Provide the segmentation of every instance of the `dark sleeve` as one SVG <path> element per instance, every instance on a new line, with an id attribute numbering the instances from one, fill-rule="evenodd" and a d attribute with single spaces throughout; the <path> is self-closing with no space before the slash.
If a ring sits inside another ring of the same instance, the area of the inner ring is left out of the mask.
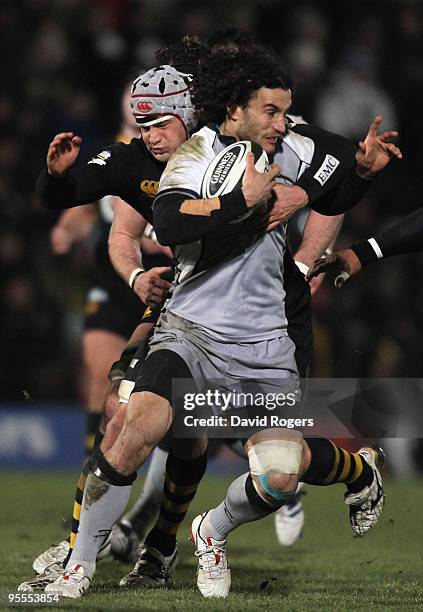
<path id="1" fill-rule="evenodd" d="M 207 202 L 207 200 L 202 200 L 199 195 L 192 191 L 186 190 L 175 190 L 169 189 L 159 194 L 153 203 L 154 227 L 158 239 L 161 244 L 170 246 L 186 244 L 200 239 L 235 218 L 248 211 L 243 194 L 240 189 L 213 199 L 220 201 L 220 207 L 207 214 L 188 214 L 180 211 L 183 201 L 190 201 Z"/>
<path id="2" fill-rule="evenodd" d="M 36 186 L 36 192 L 42 207 L 53 210 L 60 210 L 90 203 L 108 195 L 117 195 L 122 196 L 125 164 L 125 145 L 118 143 L 109 147 L 106 151 L 110 152 L 110 157 L 103 159 L 98 156 L 85 165 L 70 168 L 64 176 L 56 178 L 48 174 L 46 166 L 39 177 Z"/>
<path id="3" fill-rule="evenodd" d="M 381 258 L 421 251 L 423 250 L 423 208 L 421 208 L 394 225 L 386 231 L 376 235 L 373 239 L 365 240 L 357 242 L 351 247 L 364 266 Z"/>
<path id="4" fill-rule="evenodd" d="M 313 140 L 315 147 L 310 167 L 305 171 L 296 183 L 305 190 L 309 198 L 309 206 L 315 211 L 325 215 L 335 215 L 343 213 L 350 209 L 362 199 L 370 186 L 371 181 L 360 178 L 356 171 L 355 148 L 352 142 L 342 136 L 331 133 L 314 126 L 305 124 L 294 127 L 295 131 Z"/>
<path id="5" fill-rule="evenodd" d="M 331 216 L 345 213 L 361 201 L 367 192 L 373 181 L 361 178 L 357 173 L 356 166 L 345 170 L 344 175 L 340 183 L 327 192 L 318 200 L 310 205 L 312 209 L 321 214 Z"/>

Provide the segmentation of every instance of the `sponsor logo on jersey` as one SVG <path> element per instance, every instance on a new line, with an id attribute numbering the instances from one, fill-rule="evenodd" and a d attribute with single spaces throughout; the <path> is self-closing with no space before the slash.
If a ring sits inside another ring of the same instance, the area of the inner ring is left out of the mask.
<path id="1" fill-rule="evenodd" d="M 152 309 L 149 307 L 147 307 L 143 314 L 142 319 L 149 317 L 152 313 Z"/>
<path id="2" fill-rule="evenodd" d="M 159 186 L 159 181 L 150 180 L 146 179 L 141 181 L 140 186 L 141 191 L 150 197 L 155 197 L 157 194 Z"/>
<path id="3" fill-rule="evenodd" d="M 97 157 L 91 159 L 88 163 L 89 164 L 97 164 L 102 166 L 106 165 L 107 159 L 111 158 L 111 151 L 109 150 L 105 150 L 101 152 L 96 156 Z"/>
<path id="4" fill-rule="evenodd" d="M 313 178 L 315 178 L 320 184 L 322 186 L 324 185 L 334 172 L 340 163 L 338 159 L 331 155 L 327 154 L 322 164 L 315 174 Z"/>
<path id="5" fill-rule="evenodd" d="M 152 110 L 153 106 L 153 103 L 149 100 L 141 100 L 137 102 L 136 107 L 138 110 L 143 111 L 148 111 Z"/>

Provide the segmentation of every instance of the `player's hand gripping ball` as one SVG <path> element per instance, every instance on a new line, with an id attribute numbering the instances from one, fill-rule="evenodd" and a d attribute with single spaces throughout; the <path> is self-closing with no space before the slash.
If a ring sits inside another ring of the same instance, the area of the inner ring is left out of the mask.
<path id="1" fill-rule="evenodd" d="M 202 196 L 207 199 L 217 197 L 231 192 L 237 189 L 241 189 L 243 177 L 246 167 L 246 158 L 248 152 L 252 152 L 254 156 L 254 163 L 255 167 L 258 172 L 267 172 L 270 166 L 267 154 L 258 144 L 250 141 L 239 141 L 230 145 L 220 152 L 210 163 L 203 177 L 201 192 Z M 250 209 L 232 222 L 237 222 L 243 220 L 249 216 L 254 212 L 254 207 Z"/>

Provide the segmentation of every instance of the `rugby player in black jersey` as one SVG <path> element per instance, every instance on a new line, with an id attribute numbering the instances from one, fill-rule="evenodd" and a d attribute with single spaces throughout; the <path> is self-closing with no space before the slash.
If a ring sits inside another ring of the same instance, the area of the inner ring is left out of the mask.
<path id="1" fill-rule="evenodd" d="M 88 287 L 84 312 L 84 330 L 81 343 L 83 368 L 86 375 L 85 391 L 87 414 L 85 449 L 87 455 L 91 453 L 101 417 L 104 398 L 104 390 L 107 386 L 110 365 L 119 358 L 126 345 L 128 339 L 140 320 L 145 308 L 129 286 L 116 272 L 111 263 L 108 253 L 108 238 L 113 217 L 113 196 L 108 195 L 100 199 L 98 203 L 64 210 L 51 232 L 51 246 L 54 253 L 59 256 L 68 253 L 73 245 L 92 233 L 95 225 L 95 242 L 93 250 L 93 258 L 88 267 Z M 126 86 L 122 96 L 122 121 L 116 141 L 128 144 L 132 138 L 139 137 L 139 129 L 129 108 L 130 86 Z M 54 165 L 50 164 L 50 171 L 54 170 Z"/>
<path id="2" fill-rule="evenodd" d="M 75 207 L 63 211 L 51 232 L 51 244 L 53 252 L 58 255 L 68 253 L 72 246 L 89 235 L 94 237 L 93 259 L 88 266 L 88 287 L 84 315 L 84 329 L 82 337 L 82 356 L 85 383 L 84 387 L 87 412 L 87 423 L 85 441 L 85 451 L 88 456 L 92 451 L 95 438 L 100 439 L 99 431 L 111 363 L 117 362 L 131 335 L 141 321 L 146 308 L 139 298 L 113 267 L 108 252 L 108 242 L 114 206 L 124 205 L 118 196 L 103 196 L 98 203 Z M 136 535 L 133 529 L 123 531 L 117 526 L 110 541 L 111 552 L 128 561 L 132 560 L 143 534 L 156 515 L 162 487 L 159 483 L 166 459 L 166 451 L 157 447 L 154 460 L 147 474 L 140 497 L 128 517 L 137 529 Z M 166 271 L 172 263 L 170 249 L 159 245 L 144 234 L 141 238 L 142 263 L 146 270 L 160 266 Z M 129 84 L 122 94 L 122 119 L 117 141 L 128 144 L 132 138 L 139 137 L 139 130 L 129 106 L 130 88 Z M 46 550 L 34 560 L 33 569 L 40 574 L 50 563 L 63 561 L 69 550 L 69 538 Z M 77 518 L 73 516 L 72 533 L 77 533 Z M 115 382 L 120 378 L 115 368 L 111 376 Z M 77 490 L 77 503 L 83 493 Z M 147 226 L 148 236 L 152 235 L 151 226 Z M 144 323 L 152 317 L 144 317 Z M 122 556 L 123 540 L 125 554 Z"/>

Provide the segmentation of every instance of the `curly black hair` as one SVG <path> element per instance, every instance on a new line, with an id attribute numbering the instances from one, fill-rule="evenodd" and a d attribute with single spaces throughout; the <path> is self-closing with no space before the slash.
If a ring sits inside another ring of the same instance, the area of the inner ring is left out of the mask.
<path id="1" fill-rule="evenodd" d="M 198 74 L 194 75 L 192 97 L 199 125 L 211 122 L 219 124 L 223 122 L 227 116 L 227 108 L 239 106 L 245 108 L 256 92 L 262 87 L 287 89 L 293 89 L 293 81 L 281 66 L 280 60 L 266 49 L 256 44 L 252 44 L 248 47 L 223 49 L 217 48 L 210 52 L 201 62 Z"/>
<path id="2" fill-rule="evenodd" d="M 155 55 L 160 64 L 167 64 L 172 66 L 178 70 L 185 73 L 194 74 L 198 71 L 199 62 L 208 54 L 208 49 L 206 45 L 194 37 L 184 36 L 179 42 L 156 51 Z"/>
<path id="3" fill-rule="evenodd" d="M 214 49 L 222 47 L 229 48 L 238 48 L 247 47 L 252 44 L 254 44 L 254 40 L 252 34 L 241 28 L 234 26 L 230 26 L 214 30 L 207 40 L 207 44 L 210 49 Z"/>

